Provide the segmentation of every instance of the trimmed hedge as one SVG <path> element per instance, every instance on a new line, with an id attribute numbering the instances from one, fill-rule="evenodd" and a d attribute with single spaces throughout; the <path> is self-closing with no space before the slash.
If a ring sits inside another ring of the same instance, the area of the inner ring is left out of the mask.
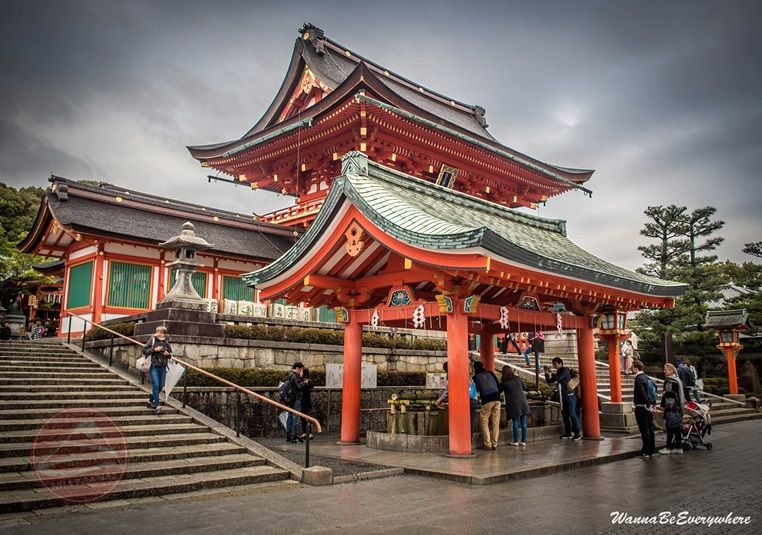
<path id="1" fill-rule="evenodd" d="M 134 334 L 135 322 L 125 322 L 121 323 L 116 323 L 108 326 L 109 329 L 123 335 L 132 337 Z M 85 336 L 86 341 L 108 339 L 115 335 L 101 328 L 89 329 Z"/>
<path id="2" fill-rule="evenodd" d="M 242 325 L 225 325 L 225 338 L 277 341 L 311 344 L 343 345 L 343 331 L 330 329 L 293 327 L 287 328 L 277 326 L 259 325 L 246 326 Z M 414 339 L 400 338 L 391 338 L 385 335 L 373 333 L 363 333 L 363 346 L 380 348 L 418 350 L 446 351 L 446 344 L 444 340 L 418 338 Z"/>
<path id="3" fill-rule="evenodd" d="M 252 387 L 276 387 L 287 377 L 288 373 L 282 370 L 262 369 L 216 368 L 203 368 L 208 372 L 241 386 Z M 379 370 L 377 375 L 378 379 L 378 386 L 425 386 L 425 372 L 391 372 L 383 370 Z M 203 375 L 193 370 L 188 370 L 188 386 L 198 386 L 217 387 L 225 385 L 216 380 Z M 310 377 L 316 386 L 325 386 L 325 369 L 310 369 Z"/>

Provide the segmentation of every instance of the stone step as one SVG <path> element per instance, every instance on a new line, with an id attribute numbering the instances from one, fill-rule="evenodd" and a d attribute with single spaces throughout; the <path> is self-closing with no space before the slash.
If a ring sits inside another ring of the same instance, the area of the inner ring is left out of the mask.
<path id="1" fill-rule="evenodd" d="M 104 369 L 96 364 L 78 363 L 71 364 L 49 363 L 21 363 L 7 364 L 0 362 L 0 374 L 4 375 L 12 373 L 22 373 L 28 375 L 35 374 L 44 374 L 48 376 L 56 377 L 61 376 L 65 377 L 71 374 L 83 374 L 100 373 Z"/>
<path id="2" fill-rule="evenodd" d="M 0 436 L 0 443 L 31 442 L 39 439 L 45 441 L 72 439 L 76 440 L 83 439 L 94 434 L 107 437 L 116 436 L 132 436 L 149 435 L 154 436 L 166 434 L 186 434 L 207 432 L 209 428 L 196 424 L 171 424 L 162 423 L 155 425 L 140 425 L 122 426 L 118 428 L 108 427 L 96 430 L 92 426 L 58 429 L 28 429 L 3 432 Z"/>
<path id="3" fill-rule="evenodd" d="M 89 382 L 81 385 L 53 384 L 24 384 L 18 383 L 4 384 L 0 384 L 0 393 L 14 392 L 27 393 L 59 393 L 74 392 L 81 396 L 83 392 L 89 395 L 98 392 L 109 392 L 117 390 L 115 389 L 135 388 L 127 382 L 120 379 L 115 382 L 102 384 Z M 148 382 L 146 386 L 151 386 Z"/>
<path id="4" fill-rule="evenodd" d="M 140 448 L 130 449 L 127 453 L 127 463 L 155 462 L 157 461 L 226 455 L 246 453 L 246 449 L 230 442 L 219 442 L 214 444 L 209 444 L 178 446 L 170 448 Z M 114 463 L 114 450 L 105 451 L 99 451 L 61 455 L 55 457 L 56 467 L 63 469 L 80 468 L 105 464 Z M 0 473 L 21 473 L 33 470 L 31 463 L 31 456 L 27 455 L 15 457 L 0 458 Z"/>
<path id="5" fill-rule="evenodd" d="M 0 402 L 9 401 L 58 400 L 79 399 L 85 396 L 89 399 L 125 399 L 129 398 L 140 399 L 145 399 L 148 394 L 140 389 L 124 390 L 114 390 L 111 386 L 108 390 L 96 391 L 80 391 L 82 392 L 68 390 L 55 392 L 31 390 L 23 391 L 18 390 L 14 391 L 6 391 L 0 390 Z"/>
<path id="6" fill-rule="evenodd" d="M 718 425 L 735 422 L 749 420 L 762 419 L 762 413 L 757 412 L 750 409 L 747 413 L 741 413 L 730 415 L 716 416 L 718 417 L 713 416 L 711 421 L 712 425 Z"/>
<path id="7" fill-rule="evenodd" d="M 141 478 L 237 469 L 252 466 L 260 466 L 264 464 L 264 460 L 249 454 L 237 454 L 233 455 L 221 455 L 213 458 L 201 457 L 176 460 L 165 459 L 137 464 L 130 462 L 121 467 L 114 463 L 91 467 L 75 467 L 67 469 L 44 470 L 44 484 L 36 472 L 26 472 L 19 474 L 0 474 L 0 492 L 47 487 L 55 487 L 88 484 L 111 481 L 118 478 L 123 480 Z M 91 468 L 88 472 L 85 468 Z"/>
<path id="8" fill-rule="evenodd" d="M 41 408 L 37 409 L 20 409 L 8 410 L 0 409 L 0 420 L 34 419 L 45 418 L 49 418 L 61 412 L 61 408 Z M 108 417 L 119 416 L 129 416 L 142 415 L 150 411 L 144 403 L 133 407 L 102 407 L 97 409 L 97 412 Z M 162 407 L 163 415 L 175 414 L 177 410 L 170 407 Z M 71 410 L 73 413 L 77 410 Z M 160 418 L 162 416 L 155 416 Z"/>
<path id="9" fill-rule="evenodd" d="M 12 369 L 20 366 L 26 369 L 36 369 L 40 371 L 65 370 L 68 368 L 85 369 L 89 368 L 102 369 L 98 364 L 85 360 L 60 360 L 54 361 L 45 359 L 41 359 L 33 362 L 21 359 L 17 360 L 4 359 L 0 359 L 0 370 L 15 371 Z"/>
<path id="10" fill-rule="evenodd" d="M 106 494 L 87 486 L 67 488 L 68 496 L 64 498 L 48 493 L 40 493 L 38 489 L 32 489 L 0 493 L 0 512 L 19 512 L 98 500 L 98 501 L 124 499 L 164 495 L 216 487 L 224 487 L 284 480 L 289 478 L 289 471 L 267 466 L 252 466 L 248 467 L 207 473 L 149 477 L 139 480 L 126 479 L 119 482 Z"/>
<path id="11" fill-rule="evenodd" d="M 55 349 L 10 348 L 0 349 L 0 357 L 15 356 L 52 356 L 50 357 L 59 356 L 79 356 L 78 353 L 72 350 L 63 348 Z"/>
<path id="12" fill-rule="evenodd" d="M 157 417 L 154 413 L 146 409 L 142 413 L 138 412 L 133 415 L 81 419 L 83 418 L 57 418 L 51 422 L 48 418 L 39 418 L 4 420 L 0 417 L 0 432 L 4 432 L 38 429 L 44 424 L 46 428 L 55 429 L 70 429 L 77 425 L 82 425 L 84 421 L 89 425 L 105 424 L 106 426 L 117 425 L 123 429 L 127 426 L 158 425 L 167 424 L 187 424 L 192 422 L 192 418 L 181 414 L 163 414 Z"/>
<path id="13" fill-rule="evenodd" d="M 82 440 L 68 440 L 64 443 L 55 442 L 42 442 L 8 443 L 0 444 L 0 458 L 15 457 L 29 455 L 33 448 L 37 455 L 47 455 L 51 454 L 60 455 L 91 452 L 99 448 L 110 450 L 141 448 L 168 448 L 185 445 L 202 444 L 212 444 L 225 441 L 225 436 L 209 433 L 194 433 L 187 435 L 181 434 L 171 435 L 149 436 L 109 437 L 95 439 L 89 438 Z"/>
<path id="14" fill-rule="evenodd" d="M 41 371 L 33 366 L 27 371 L 11 371 L 3 372 L 3 377 L 7 379 L 20 378 L 28 378 L 32 379 L 37 378 L 44 379 L 49 378 L 64 379 L 68 378 L 83 379 L 93 379 L 110 378 L 114 377 L 113 373 L 106 369 L 102 368 L 80 372 L 78 371 L 71 371 L 53 372 L 45 370 Z"/>
<path id="15" fill-rule="evenodd" d="M 2 403 L 2 411 L 9 410 L 27 409 L 31 410 L 36 409 L 51 409 L 58 408 L 62 410 L 76 408 L 92 408 L 98 410 L 102 408 L 143 407 L 147 406 L 147 398 L 145 393 L 141 393 L 139 397 L 132 396 L 127 398 L 105 399 L 93 399 L 83 392 L 78 399 L 26 399 L 10 401 L 7 400 Z"/>
<path id="16" fill-rule="evenodd" d="M 46 377 L 32 378 L 23 376 L 10 378 L 0 377 L 0 386 L 5 385 L 31 385 L 38 389 L 44 389 L 49 385 L 69 385 L 70 388 L 79 388 L 85 391 L 91 385 L 122 385 L 129 384 L 129 382 L 112 374 L 108 374 L 99 378 L 79 378 L 75 377 L 67 378 L 58 378 Z"/>

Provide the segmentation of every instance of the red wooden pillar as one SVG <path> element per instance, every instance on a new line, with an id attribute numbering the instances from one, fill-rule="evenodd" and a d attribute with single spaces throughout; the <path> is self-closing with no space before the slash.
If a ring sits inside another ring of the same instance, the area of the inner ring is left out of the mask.
<path id="1" fill-rule="evenodd" d="M 165 251 L 160 252 L 160 260 L 158 268 L 159 269 L 158 276 L 158 283 L 157 304 L 161 302 L 165 296 L 166 292 L 166 283 L 165 279 L 166 275 L 166 270 Z"/>
<path id="2" fill-rule="evenodd" d="M 344 352 L 342 398 L 342 408 L 340 442 L 345 443 L 358 443 L 360 431 L 361 385 L 362 343 L 362 331 L 361 324 L 355 321 L 355 310 L 349 310 L 350 320 L 345 324 L 344 335 Z"/>
<path id="3" fill-rule="evenodd" d="M 610 382 L 611 403 L 621 403 L 622 399 L 620 367 L 620 354 L 619 339 L 618 335 L 607 335 L 606 337 L 608 348 L 609 376 Z"/>
<path id="4" fill-rule="evenodd" d="M 727 362 L 729 394 L 734 395 L 738 394 L 737 374 L 736 365 L 735 348 L 731 347 L 722 347 L 723 351 L 725 354 Z"/>
<path id="5" fill-rule="evenodd" d="M 469 378 L 468 335 L 468 316 L 462 310 L 462 301 L 453 299 L 456 303 L 454 312 L 447 315 L 448 384 L 449 420 L 449 454 L 454 455 L 471 455 L 471 424 L 470 403 L 468 391 Z"/>
<path id="6" fill-rule="evenodd" d="M 584 437 L 593 439 L 600 438 L 600 424 L 598 407 L 597 386 L 595 364 L 593 330 L 588 316 L 587 325 L 578 329 L 578 357 L 580 380 L 580 387 L 582 399 L 582 424 Z"/>
<path id="7" fill-rule="evenodd" d="M 92 319 L 93 323 L 101 323 L 104 302 L 103 292 L 104 276 L 104 258 L 103 245 L 99 244 L 97 247 L 97 252 L 94 260 L 95 264 L 95 269 L 93 291 L 92 301 L 93 303 L 92 312 L 93 310 Z"/>
<path id="8" fill-rule="evenodd" d="M 495 372 L 495 350 L 493 329 L 489 326 L 484 325 L 480 334 L 480 357 L 485 369 Z"/>

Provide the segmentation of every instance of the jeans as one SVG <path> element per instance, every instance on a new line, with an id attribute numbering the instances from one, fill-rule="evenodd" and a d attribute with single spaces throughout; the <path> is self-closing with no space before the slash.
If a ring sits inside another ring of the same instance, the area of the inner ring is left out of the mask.
<path id="1" fill-rule="evenodd" d="M 149 371 L 150 379 L 152 386 L 152 393 L 149 401 L 152 405 L 157 406 L 160 404 L 159 398 L 160 392 L 164 385 L 166 374 L 166 367 L 154 367 L 152 366 Z"/>
<path id="2" fill-rule="evenodd" d="M 470 399 L 470 434 L 473 434 L 476 418 L 476 414 L 480 411 L 480 407 L 479 403 L 477 399 Z"/>
<path id="3" fill-rule="evenodd" d="M 298 427 L 300 419 L 299 417 L 289 412 L 287 422 L 287 439 L 295 439 L 299 436 L 298 431 Z M 301 399 L 297 399 L 292 408 L 297 411 L 301 412 Z"/>
<path id="4" fill-rule="evenodd" d="M 526 415 L 522 415 L 518 418 L 512 418 L 513 436 L 513 441 L 526 443 L 527 433 L 527 419 Z M 519 422 L 521 426 L 521 440 L 518 439 L 519 429 Z"/>
<path id="5" fill-rule="evenodd" d="M 653 423 L 653 413 L 645 407 L 635 407 L 635 415 L 639 430 L 641 434 L 642 444 L 641 454 L 652 455 L 655 453 L 655 439 Z"/>
<path id="6" fill-rule="evenodd" d="M 525 362 L 527 366 L 531 365 L 530 358 L 531 353 L 532 355 L 532 347 L 530 344 L 524 351 L 522 354 L 525 360 Z M 538 353 L 537 356 L 537 364 L 536 368 L 539 373 L 539 360 L 542 354 Z"/>
<path id="7" fill-rule="evenodd" d="M 702 403 L 698 387 L 692 387 L 692 392 L 697 403 Z"/>
<path id="8" fill-rule="evenodd" d="M 499 438 L 500 410 L 501 408 L 500 401 L 494 401 L 482 404 L 480 414 L 480 421 L 483 440 L 484 447 L 497 447 Z"/>
<path id="9" fill-rule="evenodd" d="M 577 400 L 575 394 L 567 394 L 564 400 L 564 404 L 562 407 L 562 413 L 564 425 L 564 435 L 570 435 L 573 433 L 576 435 L 580 433 L 580 424 L 577 412 Z"/>
<path id="10" fill-rule="evenodd" d="M 681 449 L 682 445 L 681 428 L 677 427 L 674 428 L 668 427 L 666 429 L 667 433 L 667 437 L 666 448 L 671 449 Z"/>

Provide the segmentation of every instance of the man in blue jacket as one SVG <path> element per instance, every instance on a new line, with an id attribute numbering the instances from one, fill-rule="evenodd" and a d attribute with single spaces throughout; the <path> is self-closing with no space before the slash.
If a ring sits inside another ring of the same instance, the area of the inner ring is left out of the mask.
<path id="1" fill-rule="evenodd" d="M 563 439 L 572 439 L 576 441 L 581 440 L 580 428 L 580 424 L 577 412 L 577 403 L 576 394 L 568 388 L 569 381 L 572 377 L 572 371 L 563 365 L 563 359 L 556 357 L 551 360 L 554 371 L 552 374 L 549 367 L 545 366 L 545 377 L 548 384 L 555 383 L 557 386 L 558 396 L 564 423 L 564 434 L 560 437 Z"/>

